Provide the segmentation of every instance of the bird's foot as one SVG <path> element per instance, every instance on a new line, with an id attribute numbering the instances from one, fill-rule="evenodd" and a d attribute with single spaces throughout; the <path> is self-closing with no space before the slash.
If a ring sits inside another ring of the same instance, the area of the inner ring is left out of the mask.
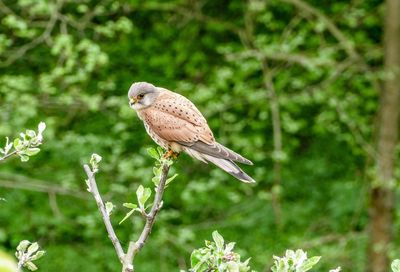
<path id="1" fill-rule="evenodd" d="M 172 159 L 176 160 L 180 154 L 180 153 L 175 152 L 171 149 L 167 149 L 169 150 L 165 153 L 164 153 L 163 157 L 164 159 L 168 159 L 172 158 Z"/>

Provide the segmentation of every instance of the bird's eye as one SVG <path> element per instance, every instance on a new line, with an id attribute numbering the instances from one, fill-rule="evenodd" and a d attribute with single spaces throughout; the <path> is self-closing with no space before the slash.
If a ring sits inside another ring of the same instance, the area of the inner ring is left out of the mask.
<path id="1" fill-rule="evenodd" d="M 139 94 L 138 97 L 140 99 L 142 99 L 144 96 L 144 94 Z"/>

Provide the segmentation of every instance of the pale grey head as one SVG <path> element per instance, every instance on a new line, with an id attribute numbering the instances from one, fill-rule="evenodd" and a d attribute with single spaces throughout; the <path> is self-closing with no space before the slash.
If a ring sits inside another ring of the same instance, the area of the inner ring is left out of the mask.
<path id="1" fill-rule="evenodd" d="M 145 82 L 137 82 L 132 84 L 129 90 L 128 95 L 129 103 L 130 107 L 136 110 L 138 110 L 151 106 L 158 96 L 160 94 L 161 90 L 153 85 L 149 83 Z"/>

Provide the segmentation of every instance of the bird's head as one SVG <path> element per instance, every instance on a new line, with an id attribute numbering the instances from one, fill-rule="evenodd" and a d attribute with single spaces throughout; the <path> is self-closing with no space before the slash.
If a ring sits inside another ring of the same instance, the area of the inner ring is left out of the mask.
<path id="1" fill-rule="evenodd" d="M 145 82 L 137 82 L 132 84 L 129 90 L 128 94 L 129 106 L 135 110 L 138 110 L 151 106 L 154 102 L 158 96 L 161 91 L 160 90 L 160 89 L 149 83 Z"/>

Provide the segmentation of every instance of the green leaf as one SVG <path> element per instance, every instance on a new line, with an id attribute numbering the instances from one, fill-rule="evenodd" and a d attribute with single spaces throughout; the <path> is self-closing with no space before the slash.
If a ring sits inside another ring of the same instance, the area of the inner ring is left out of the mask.
<path id="1" fill-rule="evenodd" d="M 95 153 L 93 153 L 91 157 L 91 161 L 95 163 L 99 163 L 102 159 L 103 158 L 99 155 Z"/>
<path id="2" fill-rule="evenodd" d="M 140 184 L 136 191 L 136 195 L 138 200 L 139 206 L 143 206 L 143 202 L 141 202 L 141 199 L 143 199 L 144 191 L 144 187 L 141 185 Z"/>
<path id="3" fill-rule="evenodd" d="M 108 215 L 109 216 L 110 216 L 114 208 L 114 204 L 111 202 L 106 202 L 105 205 L 106 211 Z"/>
<path id="4" fill-rule="evenodd" d="M 198 249 L 194 249 L 190 257 L 191 263 L 191 267 L 193 267 L 197 265 L 197 264 L 201 259 L 201 254 Z"/>
<path id="5" fill-rule="evenodd" d="M 13 145 L 16 150 L 19 150 L 21 147 L 21 142 L 20 138 L 15 138 L 13 142 Z"/>
<path id="6" fill-rule="evenodd" d="M 321 256 L 314 256 L 316 257 L 312 257 L 306 260 L 302 266 L 302 270 L 301 271 L 305 272 L 311 269 L 312 269 L 312 267 L 318 263 L 321 258 Z"/>
<path id="7" fill-rule="evenodd" d="M 239 264 L 233 261 L 229 261 L 227 264 L 226 269 L 226 271 L 231 272 L 237 272 L 241 271 L 239 269 Z"/>
<path id="8" fill-rule="evenodd" d="M 213 239 L 216 245 L 219 250 L 222 250 L 224 245 L 224 240 L 222 236 L 217 232 L 219 231 L 214 231 L 212 234 Z"/>
<path id="9" fill-rule="evenodd" d="M 160 176 L 162 171 L 161 167 L 153 167 L 153 172 L 154 176 L 159 177 Z"/>
<path id="10" fill-rule="evenodd" d="M 153 158 L 157 160 L 161 159 L 160 158 L 160 157 L 156 149 L 154 148 L 148 148 L 147 151 L 148 154 Z"/>
<path id="11" fill-rule="evenodd" d="M 30 241 L 26 240 L 22 240 L 19 244 L 16 249 L 19 251 L 25 251 L 27 247 L 31 244 Z"/>
<path id="12" fill-rule="evenodd" d="M 144 191 L 144 193 L 141 199 L 140 200 L 141 203 L 143 203 L 143 207 L 144 206 L 146 202 L 149 198 L 151 195 L 151 189 L 149 188 L 145 188 Z"/>
<path id="13" fill-rule="evenodd" d="M 129 211 L 126 215 L 119 223 L 120 224 L 121 224 L 132 215 L 135 210 L 134 208 L 133 210 Z"/>
<path id="14" fill-rule="evenodd" d="M 29 259 L 32 261 L 37 260 L 41 258 L 45 253 L 45 251 L 43 250 L 39 250 L 41 251 L 37 251 L 37 253 Z"/>
<path id="15" fill-rule="evenodd" d="M 134 209 L 137 208 L 137 205 L 132 203 L 123 203 L 123 206 L 130 209 Z"/>
<path id="16" fill-rule="evenodd" d="M 164 153 L 164 151 L 161 147 L 157 146 L 157 151 L 159 154 L 160 159 L 163 155 Z"/>
<path id="17" fill-rule="evenodd" d="M 29 261 L 25 263 L 24 266 L 30 270 L 32 271 L 36 271 L 38 269 L 36 265 L 32 262 Z"/>
<path id="18" fill-rule="evenodd" d="M 166 185 L 167 185 L 175 179 L 178 175 L 179 174 L 174 174 L 174 175 L 166 180 Z"/>
<path id="19" fill-rule="evenodd" d="M 39 246 L 37 242 L 35 242 L 31 244 L 28 248 L 27 252 L 30 256 L 31 255 L 39 249 Z"/>
<path id="20" fill-rule="evenodd" d="M 233 249 L 235 245 L 235 242 L 231 242 L 227 244 L 226 244 L 224 252 L 226 253 L 224 254 L 230 253 Z"/>
<path id="21" fill-rule="evenodd" d="M 26 130 L 26 135 L 30 137 L 28 138 L 34 138 L 36 136 L 36 132 L 32 130 Z"/>
<path id="22" fill-rule="evenodd" d="M 40 152 L 40 148 L 28 148 L 25 152 L 25 154 L 29 156 L 33 156 L 39 153 Z"/>
<path id="23" fill-rule="evenodd" d="M 38 133 L 39 135 L 43 133 L 42 132 L 46 129 L 46 124 L 44 122 L 40 122 L 38 126 Z"/>
<path id="24" fill-rule="evenodd" d="M 9 139 L 10 138 L 6 137 L 6 143 L 4 149 L 4 153 L 7 154 L 9 152 L 13 145 L 13 143 L 9 143 Z"/>
<path id="25" fill-rule="evenodd" d="M 143 209 L 146 202 L 151 195 L 151 189 L 149 188 L 145 188 L 141 185 L 140 185 L 137 190 L 136 193 L 139 205 Z"/>
<path id="26" fill-rule="evenodd" d="M 160 177 L 156 176 L 152 178 L 152 181 L 156 187 L 157 187 L 160 181 Z"/>
<path id="27" fill-rule="evenodd" d="M 20 158 L 21 161 L 24 162 L 29 161 L 29 156 L 23 154 L 19 154 Z"/>
<path id="28" fill-rule="evenodd" d="M 208 251 L 204 252 L 206 253 L 200 252 L 202 251 L 197 249 L 193 251 L 191 255 L 191 264 L 192 270 L 190 271 L 206 271 L 208 268 L 208 266 L 206 262 L 209 257 L 210 257 L 211 253 Z"/>

